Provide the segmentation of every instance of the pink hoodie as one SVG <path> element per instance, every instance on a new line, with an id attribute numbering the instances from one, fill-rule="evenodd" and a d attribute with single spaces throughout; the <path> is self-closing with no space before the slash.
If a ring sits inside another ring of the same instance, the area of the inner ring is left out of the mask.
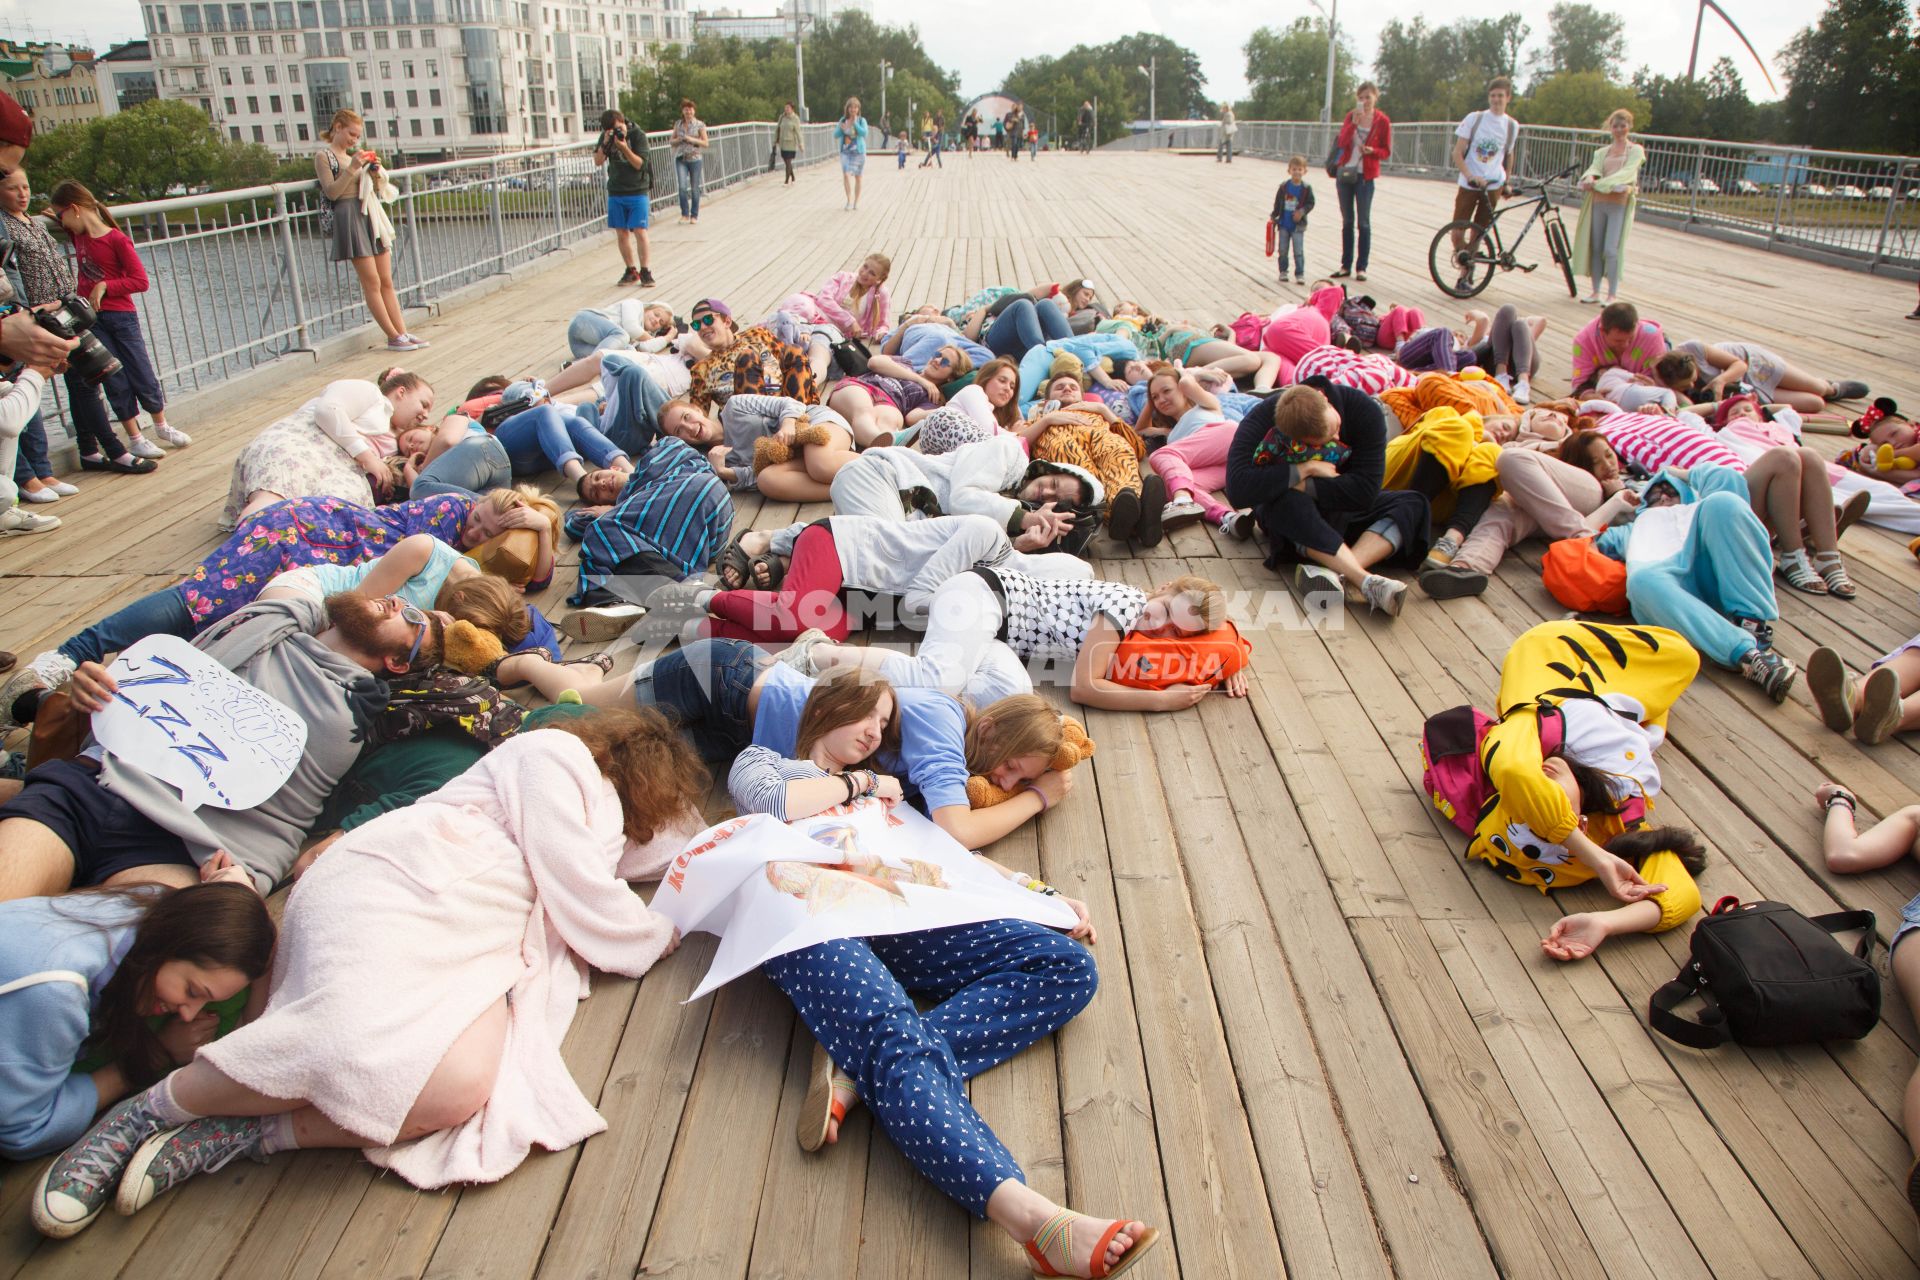
<path id="1" fill-rule="evenodd" d="M 1269 321 L 1262 334 L 1263 348 L 1281 357 L 1280 382 L 1294 382 L 1296 362 L 1312 350 L 1325 345 L 1330 341 L 1330 320 L 1337 312 L 1345 294 L 1336 285 L 1314 291 L 1305 305 L 1286 310 Z"/>

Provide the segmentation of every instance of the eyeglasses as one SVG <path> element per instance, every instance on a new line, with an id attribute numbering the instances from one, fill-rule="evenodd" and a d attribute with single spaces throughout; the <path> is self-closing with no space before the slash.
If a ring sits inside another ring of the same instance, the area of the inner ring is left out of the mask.
<path id="1" fill-rule="evenodd" d="M 696 331 L 709 327 L 718 322 L 718 314 L 709 312 L 692 318 L 691 323 L 691 328 Z"/>
<path id="2" fill-rule="evenodd" d="M 403 620 L 418 627 L 406 660 L 407 668 L 411 669 L 418 656 L 431 625 L 429 616 L 423 611 L 413 605 L 402 603 L 400 611 L 400 615 Z"/>

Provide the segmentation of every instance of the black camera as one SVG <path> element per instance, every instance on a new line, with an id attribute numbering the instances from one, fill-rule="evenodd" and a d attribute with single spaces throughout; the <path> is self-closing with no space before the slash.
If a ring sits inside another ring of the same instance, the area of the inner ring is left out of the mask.
<path id="1" fill-rule="evenodd" d="M 20 314 L 30 317 L 39 327 L 64 340 L 76 340 L 77 344 L 67 355 L 67 368 L 89 382 L 97 384 L 121 370 L 123 364 L 90 332 L 98 315 L 85 299 L 68 295 L 46 309 L 30 309 L 19 304 L 9 282 L 4 275 L 0 275 L 0 315 Z"/>

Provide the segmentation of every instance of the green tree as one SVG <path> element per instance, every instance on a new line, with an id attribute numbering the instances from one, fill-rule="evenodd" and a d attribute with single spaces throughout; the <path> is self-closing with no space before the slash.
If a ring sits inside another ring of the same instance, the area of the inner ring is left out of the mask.
<path id="1" fill-rule="evenodd" d="M 39 188 L 47 191 L 62 178 L 78 178 L 103 199 L 126 202 L 157 199 L 177 190 L 197 191 L 222 176 L 227 147 L 206 115 L 184 101 L 156 100 L 109 117 L 64 125 L 36 138 L 29 167 Z"/>
<path id="2" fill-rule="evenodd" d="M 281 161 L 275 154 L 263 145 L 228 140 L 223 143 L 215 182 L 220 188 L 233 189 L 264 184 L 275 180 Z M 302 161 L 302 177 L 310 176 L 311 162 Z"/>
<path id="3" fill-rule="evenodd" d="M 1909 0 L 1832 0 L 1816 26 L 1803 29 L 1787 45 L 1778 58 L 1789 85 L 1783 114 L 1787 132 L 1794 141 L 1818 147 L 1867 151 L 1909 151 L 1920 134 L 1920 46 L 1916 46 Z"/>
<path id="4" fill-rule="evenodd" d="M 66 123 L 44 133 L 36 134 L 26 166 L 37 192 L 47 192 L 62 179 L 76 179 L 101 193 L 95 170 L 97 147 L 96 131 L 103 132 L 104 118 L 88 121 Z"/>
<path id="5" fill-rule="evenodd" d="M 1431 29 L 1420 16 L 1405 24 L 1395 17 L 1385 25 L 1372 69 L 1382 93 L 1382 106 L 1396 121 L 1455 120 L 1485 104 L 1485 83 L 1498 75 L 1513 76 L 1530 29 L 1519 13 L 1512 13 L 1493 19 L 1470 19 Z"/>
<path id="6" fill-rule="evenodd" d="M 1632 84 L 1635 95 L 1649 104 L 1649 115 L 1644 119 L 1636 115 L 1636 130 L 1646 133 L 1679 137 L 1704 137 L 1707 127 L 1707 103 L 1704 85 L 1681 76 L 1671 77 L 1655 75 L 1644 67 L 1635 73 Z"/>
<path id="7" fill-rule="evenodd" d="M 1515 115 L 1526 123 L 1553 126 L 1592 129 L 1601 128 L 1613 111 L 1623 107 L 1633 112 L 1637 124 L 1653 117 L 1650 102 L 1636 96 L 1632 88 L 1615 84 L 1599 71 L 1562 72 L 1537 84 L 1529 97 L 1515 104 Z"/>
<path id="8" fill-rule="evenodd" d="M 1098 100 L 1101 143 L 1125 134 L 1129 120 L 1146 117 L 1155 108 L 1161 119 L 1211 118 L 1216 110 L 1205 92 L 1206 83 L 1197 54 L 1161 35 L 1136 34 L 1099 46 L 1077 45 L 1062 54 L 1020 60 L 1001 84 L 1000 92 L 1020 99 L 1058 132 L 1071 131 L 1080 101 Z M 1150 103 L 1149 81 L 1139 70 L 1151 66 L 1156 93 Z"/>
<path id="9" fill-rule="evenodd" d="M 1704 84 L 1705 136 L 1719 140 L 1743 141 L 1757 139 L 1756 125 L 1759 113 L 1747 94 L 1742 78 L 1730 57 L 1722 56 L 1714 64 Z"/>
<path id="10" fill-rule="evenodd" d="M 1250 119 L 1277 120 L 1317 120 L 1326 101 L 1327 23 L 1322 19 L 1302 16 L 1285 28 L 1262 27 L 1254 31 L 1244 46 L 1250 95 L 1240 108 L 1240 113 Z M 1335 41 L 1335 69 L 1332 102 L 1336 120 L 1349 104 L 1355 84 L 1355 53 L 1344 33 Z"/>
<path id="11" fill-rule="evenodd" d="M 1551 8 L 1546 47 L 1540 61 L 1543 79 L 1571 72 L 1596 72 L 1609 79 L 1618 73 L 1625 54 L 1624 18 L 1616 13 L 1606 11 L 1584 3 L 1571 3 L 1564 0 Z"/>

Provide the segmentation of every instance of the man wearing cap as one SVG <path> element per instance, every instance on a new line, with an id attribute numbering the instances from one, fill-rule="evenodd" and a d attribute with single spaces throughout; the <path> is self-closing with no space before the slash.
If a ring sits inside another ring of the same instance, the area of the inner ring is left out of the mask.
<path id="1" fill-rule="evenodd" d="M 710 354 L 693 365 L 688 399 L 703 412 L 715 412 L 731 395 L 748 393 L 782 396 L 809 404 L 819 403 L 818 381 L 803 351 L 782 341 L 764 324 L 736 331 L 730 308 L 722 301 L 709 298 L 698 303 L 689 315 L 693 332 Z"/>
<path id="2" fill-rule="evenodd" d="M 64 365 L 66 355 L 75 347 L 77 340 L 61 339 L 27 320 L 0 318 L 0 362 L 9 364 L 19 362 L 35 368 L 58 369 Z M 0 178 L 20 166 L 32 140 L 33 124 L 31 116 L 8 93 L 0 92 Z M 18 295 L 20 287 L 17 277 L 9 270 L 8 277 Z M 0 249 L 4 248 L 7 239 L 4 229 L 0 227 Z"/>

